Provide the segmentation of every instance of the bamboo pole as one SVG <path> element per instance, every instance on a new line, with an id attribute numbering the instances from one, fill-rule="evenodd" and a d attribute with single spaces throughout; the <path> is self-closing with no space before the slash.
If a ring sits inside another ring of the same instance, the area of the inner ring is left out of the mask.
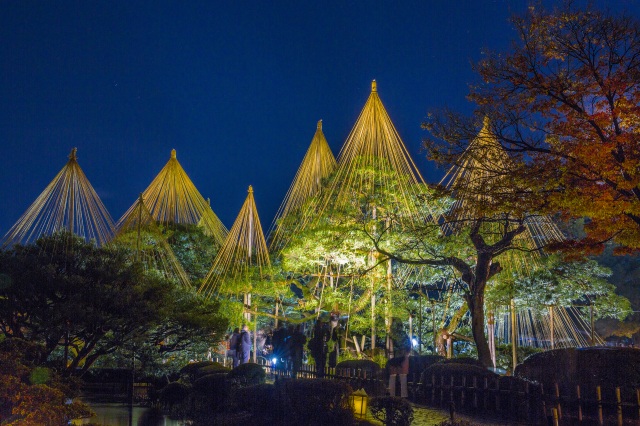
<path id="1" fill-rule="evenodd" d="M 510 305 L 511 315 L 511 329 L 512 351 L 512 374 L 514 374 L 517 363 L 517 322 L 515 306 L 515 301 L 512 297 Z"/>

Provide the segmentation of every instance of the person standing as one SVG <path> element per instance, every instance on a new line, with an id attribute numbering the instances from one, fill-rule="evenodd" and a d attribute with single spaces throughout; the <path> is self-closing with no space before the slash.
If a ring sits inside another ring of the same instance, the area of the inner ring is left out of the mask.
<path id="1" fill-rule="evenodd" d="M 290 338 L 291 342 L 292 373 L 292 378 L 297 378 L 297 372 L 301 369 L 304 347 L 305 342 L 306 344 L 306 336 L 303 334 L 301 325 L 297 325 L 295 329 Z"/>
<path id="2" fill-rule="evenodd" d="M 239 363 L 242 364 L 248 363 L 249 361 L 252 346 L 251 337 L 248 325 L 244 324 L 242 328 L 242 332 L 240 334 L 238 347 L 239 354 L 238 352 Z"/>
<path id="3" fill-rule="evenodd" d="M 227 352 L 227 356 L 232 358 L 232 363 L 233 369 L 239 365 L 239 360 L 237 354 L 237 348 L 240 336 L 240 332 L 239 328 L 235 328 L 232 334 L 229 339 L 228 344 L 229 344 L 229 348 Z"/>
<path id="4" fill-rule="evenodd" d="M 328 325 L 321 320 L 317 320 L 314 329 L 313 336 L 308 345 L 315 362 L 316 368 L 316 378 L 323 378 L 324 376 L 327 358 L 328 348 L 328 341 L 330 337 L 330 331 Z"/>

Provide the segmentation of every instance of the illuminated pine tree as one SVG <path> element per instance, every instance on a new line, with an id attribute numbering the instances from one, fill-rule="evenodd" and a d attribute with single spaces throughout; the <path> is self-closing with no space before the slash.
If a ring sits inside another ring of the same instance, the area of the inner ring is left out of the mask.
<path id="1" fill-rule="evenodd" d="M 176 281 L 186 288 L 190 288 L 191 284 L 189 278 L 180 264 L 166 239 L 164 234 L 147 208 L 141 194 L 134 208 L 126 215 L 121 218 L 117 226 L 118 231 L 111 244 L 129 247 L 135 260 L 142 262 L 149 271 L 158 271 L 168 278 Z"/>

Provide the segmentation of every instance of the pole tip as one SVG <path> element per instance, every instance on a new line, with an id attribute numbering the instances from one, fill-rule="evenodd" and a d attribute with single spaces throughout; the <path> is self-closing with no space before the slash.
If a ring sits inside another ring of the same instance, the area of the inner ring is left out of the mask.
<path id="1" fill-rule="evenodd" d="M 318 130 L 322 130 L 322 119 L 320 119 L 317 123 L 317 128 Z"/>
<path id="2" fill-rule="evenodd" d="M 373 81 L 372 79 L 371 87 L 371 91 L 373 92 L 377 92 L 377 83 L 375 79 Z"/>
<path id="3" fill-rule="evenodd" d="M 71 151 L 68 158 L 71 160 L 77 160 L 77 149 L 75 146 Z"/>
<path id="4" fill-rule="evenodd" d="M 249 194 L 253 193 L 253 189 L 252 185 L 249 185 L 248 189 L 248 193 L 251 193 Z"/>
<path id="5" fill-rule="evenodd" d="M 176 159 L 177 158 L 177 154 L 175 149 L 172 149 L 171 152 L 171 157 L 172 159 Z"/>

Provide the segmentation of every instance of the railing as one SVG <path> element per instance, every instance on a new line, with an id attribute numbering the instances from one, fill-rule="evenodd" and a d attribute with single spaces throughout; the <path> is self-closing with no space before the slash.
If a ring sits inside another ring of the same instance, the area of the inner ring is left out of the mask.
<path id="1" fill-rule="evenodd" d="M 506 421 L 523 422 L 527 424 L 551 424 L 556 425 L 583 424 L 613 425 L 640 424 L 640 390 L 617 387 L 597 387 L 587 391 L 577 386 L 573 392 L 563 393 L 560 386 L 556 385 L 551 389 L 546 389 L 540 385 L 513 378 L 489 378 L 470 375 L 433 375 L 423 378 L 424 382 L 415 374 L 409 377 L 408 386 L 409 398 L 419 404 L 479 415 L 486 415 Z M 312 365 L 302 365 L 296 374 L 296 378 L 321 378 L 348 381 L 353 388 L 375 389 L 385 391 L 388 382 L 369 370 L 325 368 L 321 375 Z M 294 377 L 290 364 L 272 366 L 268 363 L 263 363 L 263 368 L 272 379 Z"/>

